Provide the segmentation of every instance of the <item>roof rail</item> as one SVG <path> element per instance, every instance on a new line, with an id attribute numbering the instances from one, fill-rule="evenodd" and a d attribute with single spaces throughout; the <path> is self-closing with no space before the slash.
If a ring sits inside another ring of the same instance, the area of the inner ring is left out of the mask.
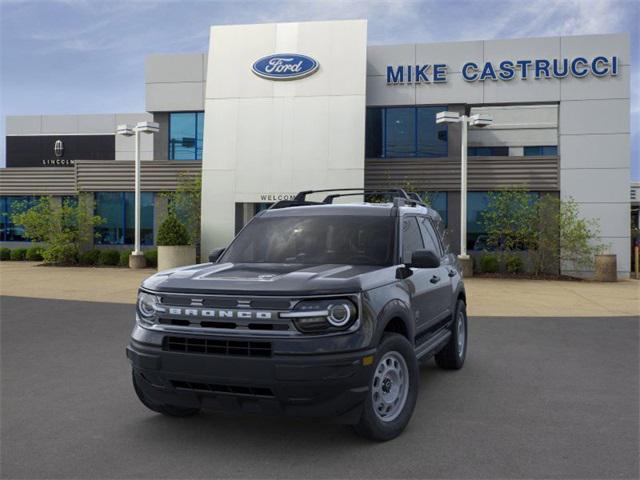
<path id="1" fill-rule="evenodd" d="M 323 205 L 332 204 L 334 199 L 345 196 L 366 195 L 388 195 L 392 196 L 394 206 L 426 206 L 418 194 L 414 192 L 407 193 L 403 188 L 379 189 L 351 188 L 340 188 L 336 189 L 309 190 L 298 192 L 292 200 L 280 200 L 269 208 L 275 209 L 298 206 Z M 344 192 L 342 193 L 334 193 L 326 196 L 322 202 L 312 201 L 307 200 L 305 196 L 316 193 L 325 193 L 328 192 Z"/>

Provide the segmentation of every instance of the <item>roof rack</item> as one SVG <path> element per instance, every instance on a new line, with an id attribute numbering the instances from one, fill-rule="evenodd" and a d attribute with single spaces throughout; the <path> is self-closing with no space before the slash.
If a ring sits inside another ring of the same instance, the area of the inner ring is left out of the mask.
<path id="1" fill-rule="evenodd" d="M 349 188 L 342 188 L 340 189 L 329 189 L 301 191 L 291 200 L 280 200 L 269 208 L 275 209 L 298 206 L 321 205 L 332 204 L 334 199 L 345 196 L 366 195 L 391 195 L 394 207 L 403 206 L 422 206 L 426 207 L 418 193 L 412 192 L 407 193 L 403 188 L 379 189 Z M 322 202 L 312 201 L 307 200 L 305 196 L 316 193 L 326 193 L 329 192 L 347 192 L 345 193 L 334 193 L 326 196 Z"/>

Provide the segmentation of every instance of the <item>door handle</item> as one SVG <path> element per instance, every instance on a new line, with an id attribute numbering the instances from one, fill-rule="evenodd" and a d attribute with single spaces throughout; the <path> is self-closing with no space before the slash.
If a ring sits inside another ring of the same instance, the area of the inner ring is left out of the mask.
<path id="1" fill-rule="evenodd" d="M 431 277 L 430 282 L 430 283 L 434 284 L 439 282 L 441 278 L 435 275 Z"/>

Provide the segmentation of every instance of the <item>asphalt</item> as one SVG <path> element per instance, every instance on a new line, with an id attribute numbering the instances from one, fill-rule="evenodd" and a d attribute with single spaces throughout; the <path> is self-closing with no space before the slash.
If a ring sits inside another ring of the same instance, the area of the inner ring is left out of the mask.
<path id="1" fill-rule="evenodd" d="M 1 478 L 480 478 L 639 478 L 639 323 L 637 317 L 585 318 L 519 318 L 475 317 L 470 319 L 470 348 L 465 368 L 458 372 L 439 371 L 430 361 L 421 367 L 421 385 L 417 407 L 408 429 L 396 440 L 379 445 L 355 437 L 349 429 L 324 421 L 225 415 L 210 413 L 187 419 L 169 419 L 146 410 L 135 398 L 124 352 L 134 313 L 131 305 L 1 297 Z"/>

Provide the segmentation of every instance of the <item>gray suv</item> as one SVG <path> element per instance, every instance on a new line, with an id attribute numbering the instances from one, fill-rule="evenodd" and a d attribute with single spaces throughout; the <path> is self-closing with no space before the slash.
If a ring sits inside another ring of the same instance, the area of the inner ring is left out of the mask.
<path id="1" fill-rule="evenodd" d="M 306 199 L 313 191 L 299 193 L 293 200 L 282 201 L 255 216 L 226 248 L 212 252 L 208 263 L 159 272 L 144 281 L 139 291 L 135 326 L 126 352 L 133 369 L 133 384 L 140 401 L 153 411 L 172 416 L 189 416 L 206 409 L 301 416 L 331 417 L 354 426 L 356 432 L 374 440 L 390 440 L 401 433 L 410 420 L 418 394 L 419 361 L 432 357 L 444 369 L 460 369 L 465 362 L 467 335 L 466 295 L 455 257 L 444 248 L 440 215 L 420 202 L 418 196 L 399 189 L 381 192 L 343 190 L 317 202 Z M 377 202 L 335 204 L 334 199 L 357 193 Z"/>

